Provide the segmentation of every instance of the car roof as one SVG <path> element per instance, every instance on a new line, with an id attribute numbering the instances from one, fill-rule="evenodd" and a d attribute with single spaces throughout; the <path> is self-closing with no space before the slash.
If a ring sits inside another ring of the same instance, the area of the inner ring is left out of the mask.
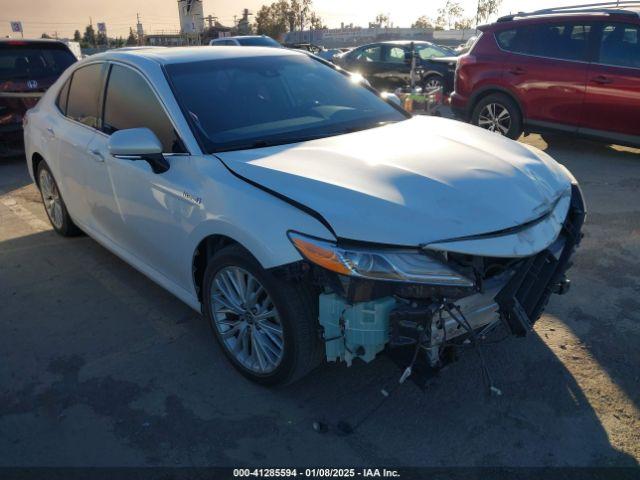
<path id="1" fill-rule="evenodd" d="M 247 35 L 243 36 L 236 36 L 220 37 L 212 40 L 217 41 L 219 41 L 233 39 L 260 38 L 267 38 L 267 36 L 265 35 Z"/>
<path id="2" fill-rule="evenodd" d="M 436 45 L 432 42 L 421 40 L 386 40 L 388 41 L 383 41 L 371 43 L 352 48 L 351 50 L 359 49 L 363 48 L 367 48 L 379 45 L 399 45 L 401 46 L 410 45 L 411 43 L 419 45 L 421 44 L 428 45 Z"/>
<path id="3" fill-rule="evenodd" d="M 62 41 L 54 39 L 22 39 L 6 38 L 2 38 L 0 41 L 0 45 L 5 44 L 20 46 L 21 45 L 59 45 L 67 47 L 66 43 Z"/>
<path id="4" fill-rule="evenodd" d="M 518 16 L 518 14 L 500 19 L 496 23 L 480 26 L 477 30 L 486 31 L 508 27 L 512 27 L 516 25 L 541 24 L 560 21 L 579 21 L 584 22 L 604 20 L 609 20 L 630 23 L 638 23 L 640 16 L 631 16 L 625 13 L 610 12 L 608 13 L 596 11 L 592 12 L 560 13 L 543 14 L 532 16 Z"/>
<path id="5" fill-rule="evenodd" d="M 302 53 L 287 49 L 275 49 L 271 47 L 245 47 L 241 49 L 231 46 L 217 46 L 213 48 L 209 46 L 193 46 L 189 47 L 155 47 L 134 49 L 116 49 L 88 57 L 88 60 L 119 60 L 135 64 L 144 62 L 146 60 L 162 65 L 224 59 L 260 57 L 270 57 L 294 55 L 305 55 Z"/>

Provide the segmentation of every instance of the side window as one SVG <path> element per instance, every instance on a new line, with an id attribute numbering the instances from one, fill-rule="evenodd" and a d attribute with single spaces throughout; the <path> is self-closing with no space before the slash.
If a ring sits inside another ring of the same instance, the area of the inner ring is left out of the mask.
<path id="1" fill-rule="evenodd" d="M 373 47 L 365 48 L 358 52 L 356 56 L 356 60 L 363 62 L 381 62 L 381 54 L 382 50 L 381 46 L 375 46 Z"/>
<path id="2" fill-rule="evenodd" d="M 113 65 L 109 77 L 106 93 L 104 111 L 104 125 L 103 129 L 107 134 L 111 134 L 118 130 L 134 128 L 148 128 L 153 131 L 161 142 L 165 153 L 185 153 L 184 147 L 166 113 L 145 79 L 139 74 L 130 68 L 117 65 Z"/>
<path id="3" fill-rule="evenodd" d="M 500 47 L 504 50 L 515 53 L 529 53 L 529 46 L 530 42 L 529 29 L 522 27 L 518 28 L 512 29 L 496 33 L 496 39 Z"/>
<path id="4" fill-rule="evenodd" d="M 600 48 L 599 63 L 615 66 L 630 67 L 640 68 L 640 29 L 637 25 L 632 25 L 616 23 L 617 24 L 605 24 L 603 30 Z"/>
<path id="5" fill-rule="evenodd" d="M 71 78 L 69 78 L 63 85 L 59 92 L 58 96 L 56 100 L 56 105 L 62 114 L 66 116 L 68 95 Z"/>
<path id="6" fill-rule="evenodd" d="M 69 90 L 67 103 L 66 116 L 86 125 L 95 128 L 100 128 L 99 109 L 99 100 L 102 83 L 103 64 L 93 64 L 78 69 L 74 72 Z"/>
<path id="7" fill-rule="evenodd" d="M 388 52 L 388 56 L 387 61 L 389 63 L 398 63 L 405 64 L 405 49 L 398 47 L 391 47 Z"/>
<path id="8" fill-rule="evenodd" d="M 531 47 L 529 53 L 538 56 L 567 60 L 578 60 L 583 61 L 587 59 L 588 38 L 591 30 L 590 25 L 574 24 L 540 24 L 531 27 Z"/>

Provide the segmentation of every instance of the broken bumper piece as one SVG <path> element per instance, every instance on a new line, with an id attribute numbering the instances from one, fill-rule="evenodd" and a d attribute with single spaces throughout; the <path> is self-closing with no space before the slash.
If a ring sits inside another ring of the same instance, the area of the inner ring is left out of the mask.
<path id="1" fill-rule="evenodd" d="M 570 208 L 560 234 L 554 243 L 541 252 L 511 264 L 500 273 L 480 280 L 479 288 L 453 298 L 435 294 L 431 297 L 412 298 L 402 294 L 413 290 L 401 287 L 393 295 L 384 289 L 370 288 L 371 292 L 383 292 L 387 295 L 362 300 L 362 295 L 341 295 L 334 293 L 320 294 L 319 322 L 323 330 L 327 360 L 332 361 L 343 361 L 350 365 L 356 357 L 369 363 L 387 346 L 412 346 L 424 351 L 431 367 L 439 366 L 443 348 L 451 341 L 468 337 L 502 322 L 514 336 L 524 336 L 542 313 L 552 293 L 563 294 L 568 288 L 569 282 L 565 275 L 571 264 L 570 260 L 582 237 L 581 230 L 585 216 L 585 207 L 578 187 L 574 185 Z"/>

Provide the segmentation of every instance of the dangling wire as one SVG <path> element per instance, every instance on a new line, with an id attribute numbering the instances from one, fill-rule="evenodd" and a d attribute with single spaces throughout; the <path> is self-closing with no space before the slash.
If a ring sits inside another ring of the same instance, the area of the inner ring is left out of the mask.
<path id="1" fill-rule="evenodd" d="M 502 391 L 494 385 L 490 372 L 484 358 L 483 352 L 473 329 L 462 312 L 459 306 L 452 304 L 445 303 L 444 308 L 452 319 L 458 323 L 461 327 L 465 329 L 470 336 L 473 344 L 478 354 L 480 360 L 481 368 L 483 375 L 483 379 L 488 389 L 490 394 L 502 395 Z M 454 309 L 458 314 L 454 313 Z"/>

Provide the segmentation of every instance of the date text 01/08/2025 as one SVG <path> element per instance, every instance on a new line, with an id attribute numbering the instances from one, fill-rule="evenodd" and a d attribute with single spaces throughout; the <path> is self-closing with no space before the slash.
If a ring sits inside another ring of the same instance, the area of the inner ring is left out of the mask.
<path id="1" fill-rule="evenodd" d="M 335 468 L 310 468 L 302 470 L 285 468 L 270 468 L 268 469 L 233 469 L 233 478 L 251 477 L 274 478 L 294 478 L 298 477 L 307 478 L 353 478 L 357 477 L 370 478 L 400 478 L 398 470 L 371 468 L 356 469 L 350 468 L 345 469 Z"/>

